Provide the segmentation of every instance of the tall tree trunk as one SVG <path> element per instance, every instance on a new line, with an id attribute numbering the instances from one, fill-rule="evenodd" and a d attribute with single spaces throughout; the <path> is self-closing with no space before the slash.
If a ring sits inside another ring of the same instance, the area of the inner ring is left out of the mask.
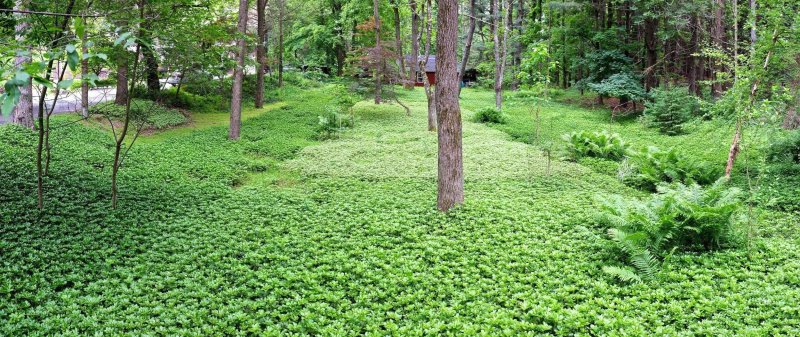
<path id="1" fill-rule="evenodd" d="M 464 184 L 463 171 L 461 114 L 458 98 L 459 77 L 457 72 L 456 53 L 458 37 L 458 0 L 438 0 L 438 6 L 436 46 L 437 56 L 436 68 L 437 76 L 436 103 L 438 115 L 438 191 L 437 206 L 440 211 L 447 212 L 455 206 L 464 203 Z"/>
<path id="2" fill-rule="evenodd" d="M 343 72 L 346 59 L 346 43 L 343 26 L 342 28 L 343 23 L 341 19 L 342 3 L 338 1 L 332 1 L 332 9 L 333 17 L 335 20 L 335 33 L 337 37 L 338 41 L 335 47 L 336 61 L 336 75 L 340 77 L 343 76 Z"/>
<path id="3" fill-rule="evenodd" d="M 697 51 L 698 45 L 698 36 L 699 24 L 697 14 L 692 13 L 689 24 L 691 33 L 690 39 L 686 54 L 686 72 L 688 83 L 688 92 L 694 95 L 699 95 L 700 91 L 697 81 L 698 81 L 697 61 L 694 55 Z"/>
<path id="4" fill-rule="evenodd" d="M 117 78 L 115 98 L 115 104 L 120 105 L 125 105 L 128 99 L 129 94 L 128 91 L 128 61 L 124 51 L 122 51 L 118 58 L 117 68 L 117 72 L 116 76 Z"/>
<path id="5" fill-rule="evenodd" d="M 426 95 L 427 103 L 428 127 L 428 131 L 436 131 L 438 122 L 437 119 L 437 113 L 436 100 L 433 88 L 432 88 L 426 73 L 428 59 L 430 58 L 432 39 L 432 32 L 433 28 L 432 23 L 432 4 L 431 0 L 427 0 L 427 6 L 425 6 L 426 18 L 426 38 L 425 53 L 423 61 L 419 62 L 422 73 L 424 88 Z"/>
<path id="6" fill-rule="evenodd" d="M 27 128 L 34 129 L 33 103 L 32 96 L 32 79 L 29 79 L 27 84 L 19 87 L 20 93 L 20 98 L 18 103 L 14 108 L 11 114 L 10 122 L 23 126 Z M 26 40 L 25 35 L 31 26 L 22 13 L 15 13 L 14 17 L 16 21 L 15 30 L 15 39 L 21 45 L 26 45 Z M 21 68 L 32 61 L 28 53 L 27 55 L 17 55 L 14 60 L 14 68 Z M 29 10 L 30 0 L 16 0 L 14 10 L 19 11 Z"/>
<path id="7" fill-rule="evenodd" d="M 81 113 L 84 118 L 89 117 L 89 83 L 85 80 L 88 76 L 89 72 L 88 66 L 89 68 L 88 58 L 84 57 L 88 54 L 87 37 L 86 29 L 84 29 L 83 37 L 81 35 L 81 48 L 83 56 L 81 63 Z M 86 19 L 85 17 L 81 19 L 84 27 L 86 26 Z"/>
<path id="8" fill-rule="evenodd" d="M 246 43 L 244 37 L 247 28 L 248 6 L 247 0 L 240 0 L 239 5 L 236 48 L 236 65 L 234 69 L 234 74 L 232 90 L 231 107 L 229 133 L 229 140 L 238 140 L 240 136 L 242 99 L 242 90 L 243 74 L 247 52 Z"/>
<path id="9" fill-rule="evenodd" d="M 257 0 L 256 8 L 257 16 L 257 34 L 256 57 L 257 64 L 256 77 L 255 108 L 262 108 L 264 104 L 264 89 L 265 72 L 267 63 L 265 46 L 267 30 L 266 19 L 266 10 L 267 0 Z"/>
<path id="10" fill-rule="evenodd" d="M 411 12 L 411 56 L 408 78 L 411 79 L 414 84 L 416 84 L 417 75 L 419 72 L 419 54 L 420 52 L 419 43 L 421 36 L 419 28 L 420 18 L 417 8 L 417 4 L 416 0 L 409 0 L 409 4 Z"/>
<path id="11" fill-rule="evenodd" d="M 461 62 L 459 69 L 460 80 L 464 82 L 464 79 L 466 68 L 469 58 L 473 40 L 476 26 L 476 0 L 470 0 L 469 26 Z M 460 91 L 460 85 L 459 87 L 459 93 Z"/>
<path id="12" fill-rule="evenodd" d="M 278 47 L 277 45 L 278 53 L 278 87 L 283 87 L 283 81 L 284 63 L 283 65 L 284 57 L 284 30 L 285 8 L 285 0 L 278 0 L 279 11 L 278 22 Z"/>
<path id="13" fill-rule="evenodd" d="M 403 51 L 403 46 L 400 27 L 400 17 L 399 6 L 396 2 L 396 0 L 391 0 L 392 8 L 393 8 L 394 20 L 395 40 L 396 56 L 399 69 L 397 73 L 400 81 L 404 86 L 407 85 L 404 74 L 405 74 L 405 65 Z"/>
<path id="14" fill-rule="evenodd" d="M 375 89 L 375 96 L 374 100 L 375 104 L 380 104 L 382 100 L 381 98 L 382 82 L 381 78 L 383 74 L 383 52 L 381 44 L 381 28 L 379 8 L 379 0 L 373 0 L 373 9 L 375 24 L 374 28 L 375 32 L 375 45 L 374 54 L 377 59 L 371 60 L 376 62 L 374 71 Z"/>
<path id="15" fill-rule="evenodd" d="M 501 2 L 498 0 L 490 0 L 490 10 L 492 18 L 490 29 L 493 38 L 494 46 L 495 76 L 494 86 L 496 109 L 502 109 L 502 93 L 503 71 L 503 62 L 502 47 L 499 34 L 499 26 L 501 18 Z"/>
<path id="16" fill-rule="evenodd" d="M 756 0 L 749 0 L 750 13 L 751 17 L 752 25 L 751 23 L 750 35 L 751 49 L 754 49 L 756 44 L 757 38 L 756 24 L 757 18 L 756 14 L 757 6 Z"/>
<path id="17" fill-rule="evenodd" d="M 516 22 L 517 30 L 517 36 L 518 38 L 515 44 L 515 47 L 513 55 L 513 64 L 515 69 L 519 69 L 521 65 L 521 60 L 522 54 L 523 44 L 520 38 L 523 36 L 525 29 L 524 25 L 525 21 L 525 10 L 524 5 L 525 1 L 520 0 L 518 3 L 517 24 Z M 519 88 L 520 81 L 515 75 L 515 77 L 512 83 L 512 90 L 518 90 Z"/>
<path id="18" fill-rule="evenodd" d="M 658 28 L 658 19 L 656 18 L 646 17 L 644 21 L 644 37 L 646 49 L 645 87 L 648 92 L 659 84 L 656 75 L 657 51 L 658 47 L 656 35 L 656 32 Z"/>
<path id="19" fill-rule="evenodd" d="M 724 24 L 725 0 L 715 0 L 714 22 L 713 35 L 713 42 L 720 51 L 724 50 L 725 35 Z M 712 97 L 719 98 L 722 92 L 722 83 L 718 82 L 717 73 L 724 71 L 723 64 L 718 60 L 712 60 L 714 66 L 712 69 L 712 84 L 711 89 Z"/>

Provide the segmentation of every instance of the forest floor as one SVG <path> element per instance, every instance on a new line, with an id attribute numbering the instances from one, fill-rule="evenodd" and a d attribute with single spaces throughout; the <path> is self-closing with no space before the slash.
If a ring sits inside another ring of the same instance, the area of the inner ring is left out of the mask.
<path id="1" fill-rule="evenodd" d="M 547 158 L 540 149 L 569 131 L 606 129 L 623 134 L 633 145 L 677 146 L 699 160 L 723 161 L 729 128 L 715 122 L 697 122 L 686 136 L 664 137 L 634 121 L 611 122 L 605 112 L 552 103 L 542 108 L 537 138 L 531 100 L 521 95 L 507 99 L 508 124 L 482 125 L 469 121 L 473 110 L 493 104 L 492 92 L 469 89 L 462 94 L 466 204 L 447 215 L 436 212 L 436 133 L 426 131 L 425 98 L 421 90 L 399 93 L 413 111 L 408 117 L 400 106 L 359 102 L 354 108 L 356 124 L 331 141 L 316 140 L 316 122 L 335 98 L 326 87 L 287 90 L 282 103 L 261 111 L 251 110 L 238 142 L 228 142 L 225 124 L 156 133 L 133 149 L 121 176 L 120 210 L 109 209 L 111 141 L 108 131 L 55 119 L 65 125 L 54 134 L 53 162 L 47 186 L 45 211 L 35 211 L 34 135 L 12 126 L 0 127 L 0 322 L 0 335 L 132 335 L 208 336 L 219 335 L 431 336 L 606 335 L 800 335 L 800 227 L 796 215 L 767 210 L 746 247 L 702 253 L 677 253 L 664 262 L 654 281 L 624 285 L 600 269 L 617 261 L 595 216 L 601 199 L 615 193 L 634 198 L 647 195 L 616 180 L 613 164 L 596 161 L 571 162 Z"/>

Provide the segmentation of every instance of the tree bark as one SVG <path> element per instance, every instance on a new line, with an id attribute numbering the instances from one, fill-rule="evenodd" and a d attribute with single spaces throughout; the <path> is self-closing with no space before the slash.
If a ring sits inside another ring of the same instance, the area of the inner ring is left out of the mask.
<path id="1" fill-rule="evenodd" d="M 335 47 L 336 59 L 336 66 L 337 68 L 336 73 L 339 77 L 343 76 L 343 72 L 346 59 L 346 42 L 344 33 L 344 29 L 342 27 L 343 24 L 341 18 L 342 7 L 342 3 L 338 1 L 332 1 L 332 10 L 333 16 L 335 20 L 335 32 L 338 38 L 338 42 Z"/>
<path id="2" fill-rule="evenodd" d="M 476 25 L 476 0 L 470 0 L 470 7 L 469 26 L 461 62 L 459 69 L 459 78 L 463 83 L 465 74 L 466 68 L 469 58 L 474 36 Z M 461 90 L 459 85 L 459 92 Z"/>
<path id="3" fill-rule="evenodd" d="M 691 35 L 686 55 L 686 71 L 689 93 L 695 95 L 699 95 L 700 91 L 697 82 L 697 65 L 696 58 L 693 54 L 697 53 L 698 41 L 698 34 L 699 24 L 697 14 L 692 14 L 689 23 Z"/>
<path id="4" fill-rule="evenodd" d="M 644 21 L 644 37 L 646 49 L 645 90 L 648 91 L 658 86 L 658 81 L 656 75 L 656 71 L 655 67 L 657 62 L 658 48 L 656 34 L 658 27 L 658 19 L 656 18 L 647 17 Z"/>
<path id="5" fill-rule="evenodd" d="M 115 104 L 120 105 L 125 105 L 128 97 L 128 64 L 127 60 L 125 56 L 120 56 L 120 58 L 118 61 L 117 78 L 115 98 Z"/>
<path id="6" fill-rule="evenodd" d="M 380 36 L 381 32 L 381 28 L 379 8 L 379 0 L 373 0 L 373 9 L 375 24 L 374 28 L 375 34 L 375 48 L 373 52 L 377 59 L 371 60 L 376 62 L 374 71 L 375 89 L 375 93 L 374 104 L 380 104 L 382 100 L 381 98 L 382 82 L 381 78 L 383 71 L 382 67 L 383 63 L 383 55 Z"/>
<path id="7" fill-rule="evenodd" d="M 278 22 L 278 62 L 278 87 L 283 87 L 283 78 L 284 66 L 283 62 L 284 56 L 284 30 L 285 8 L 285 0 L 278 0 L 279 11 Z"/>
<path id="8" fill-rule="evenodd" d="M 437 206 L 440 211 L 447 212 L 464 201 L 464 184 L 463 171 L 461 114 L 458 98 L 459 77 L 457 72 L 456 53 L 458 37 L 458 0 L 438 0 L 436 49 L 438 54 L 436 65 L 437 76 L 436 103 L 438 115 L 438 191 Z"/>
<path id="9" fill-rule="evenodd" d="M 426 73 L 428 59 L 430 58 L 432 39 L 432 5 L 431 0 L 427 0 L 427 5 L 425 9 L 426 13 L 426 38 L 425 53 L 423 61 L 419 62 L 422 73 L 424 88 L 426 95 L 428 111 L 427 109 L 428 121 L 428 131 L 436 131 L 438 122 L 437 119 L 437 113 L 436 100 L 433 88 L 432 88 Z"/>
<path id="10" fill-rule="evenodd" d="M 35 129 L 34 124 L 32 90 L 32 79 L 29 79 L 26 85 L 19 87 L 20 93 L 20 98 L 18 103 L 14 108 L 11 114 L 11 122 L 31 129 Z M 16 21 L 15 30 L 15 39 L 20 45 L 24 45 L 26 41 L 25 35 L 30 27 L 30 24 L 25 19 L 23 14 L 15 12 L 14 17 Z M 19 55 L 14 58 L 14 67 L 18 69 L 31 62 L 30 54 L 26 55 Z M 27 10 L 31 0 L 16 0 L 14 10 L 19 11 L 23 11 Z"/>
<path id="11" fill-rule="evenodd" d="M 399 69 L 397 74 L 400 78 L 400 81 L 404 86 L 407 85 L 404 77 L 405 71 L 405 65 L 403 51 L 403 45 L 401 36 L 400 23 L 400 17 L 399 6 L 396 2 L 396 0 L 390 0 L 393 8 L 394 21 L 395 39 L 396 56 Z"/>
<path id="12" fill-rule="evenodd" d="M 502 109 L 502 101 L 503 61 L 501 51 L 501 43 L 499 33 L 498 25 L 501 19 L 501 9 L 499 0 L 490 0 L 490 9 L 492 20 L 490 27 L 490 30 L 493 38 L 494 48 L 495 74 L 494 88 L 495 96 L 495 103 L 498 110 Z"/>
<path id="13" fill-rule="evenodd" d="M 81 37 L 81 48 L 83 56 L 81 62 L 81 113 L 84 118 L 89 117 L 89 84 L 86 80 L 89 73 L 89 69 L 88 58 L 86 58 L 87 53 L 88 55 L 87 36 L 86 29 L 84 29 L 84 33 Z M 83 24 L 85 28 L 86 25 L 86 19 L 82 18 Z"/>
<path id="14" fill-rule="evenodd" d="M 419 43 L 421 35 L 419 28 L 420 17 L 418 13 L 416 0 L 409 0 L 409 5 L 411 12 L 411 49 L 412 60 L 409 69 L 408 79 L 411 79 L 413 84 L 415 85 L 418 72 L 419 72 L 419 54 L 420 52 Z"/>
<path id="15" fill-rule="evenodd" d="M 725 35 L 724 24 L 725 0 L 715 0 L 714 23 L 714 27 L 713 31 L 714 37 L 714 43 L 720 51 L 724 50 Z M 716 65 L 712 68 L 712 84 L 711 89 L 712 97 L 719 98 L 722 93 L 722 83 L 718 82 L 717 73 L 724 71 L 723 64 L 718 60 L 714 60 L 712 64 Z"/>
<path id="16" fill-rule="evenodd" d="M 256 8 L 257 16 L 257 34 L 256 57 L 257 64 L 256 77 L 255 108 L 262 108 L 264 104 L 264 89 L 265 72 L 267 64 L 265 43 L 267 30 L 266 19 L 266 7 L 268 0 L 257 0 Z"/>
<path id="17" fill-rule="evenodd" d="M 239 6 L 237 31 L 236 52 L 237 63 L 234 69 L 234 74 L 232 90 L 229 136 L 229 140 L 238 140 L 240 136 L 241 121 L 242 93 L 243 74 L 245 62 L 245 58 L 247 54 L 246 43 L 244 37 L 247 28 L 248 0 L 239 0 Z"/>

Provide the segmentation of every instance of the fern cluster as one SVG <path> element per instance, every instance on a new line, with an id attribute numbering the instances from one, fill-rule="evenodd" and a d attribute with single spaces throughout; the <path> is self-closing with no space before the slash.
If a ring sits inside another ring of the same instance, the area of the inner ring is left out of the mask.
<path id="1" fill-rule="evenodd" d="M 741 193 L 740 189 L 728 187 L 725 180 L 721 179 L 706 189 L 696 184 L 685 185 L 680 183 L 659 186 L 657 193 L 647 200 L 625 199 L 617 195 L 604 202 L 600 214 L 600 222 L 609 227 L 608 234 L 614 247 L 629 267 L 605 267 L 604 271 L 624 281 L 635 281 L 652 278 L 657 271 L 662 258 L 674 251 L 706 251 L 720 248 L 735 241 L 736 226 L 740 223 Z"/>
<path id="2" fill-rule="evenodd" d="M 657 185 L 664 182 L 670 183 L 677 182 L 688 184 L 694 183 L 707 184 L 714 182 L 719 176 L 719 172 L 709 167 L 698 164 L 686 157 L 679 154 L 677 150 L 673 148 L 662 150 L 655 146 L 651 146 L 638 151 L 630 153 L 628 162 L 620 166 L 619 178 L 628 183 L 647 190 L 655 190 Z"/>
<path id="3" fill-rule="evenodd" d="M 573 159 L 577 159 L 583 157 L 592 157 L 616 160 L 624 158 L 629 147 L 618 134 L 609 132 L 604 130 L 599 132 L 583 131 L 575 132 L 563 135 L 562 137 L 567 143 L 566 148 L 568 155 Z"/>

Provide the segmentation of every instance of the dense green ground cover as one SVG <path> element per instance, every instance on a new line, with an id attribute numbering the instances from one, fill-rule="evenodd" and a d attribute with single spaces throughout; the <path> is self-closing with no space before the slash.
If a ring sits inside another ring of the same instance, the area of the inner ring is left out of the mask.
<path id="1" fill-rule="evenodd" d="M 424 95 L 420 92 L 401 94 L 413 109 L 409 117 L 397 106 L 375 106 L 364 101 L 355 107 L 356 125 L 335 140 L 316 142 L 315 123 L 333 98 L 327 88 L 290 90 L 283 103 L 245 121 L 240 142 L 227 142 L 225 126 L 162 134 L 134 149 L 122 173 L 120 211 L 108 208 L 110 137 L 106 132 L 80 125 L 64 126 L 55 136 L 53 175 L 48 180 L 47 208 L 42 215 L 34 211 L 33 136 L 12 127 L 0 127 L 0 335 L 194 335 L 403 335 L 508 335 L 800 335 L 800 251 L 796 219 L 776 211 L 756 226 L 750 246 L 702 254 L 677 254 L 669 258 L 652 282 L 623 285 L 600 270 L 617 259 L 607 248 L 605 230 L 594 220 L 598 199 L 614 193 L 637 197 L 644 194 L 619 183 L 614 177 L 579 164 L 555 160 L 549 165 L 539 148 L 513 139 L 526 137 L 523 113 L 509 113 L 509 123 L 493 127 L 464 122 L 466 205 L 445 216 L 435 211 L 436 135 L 426 130 Z M 608 122 L 591 111 L 553 105 L 552 127 L 541 128 L 551 136 Z M 696 149 L 694 154 L 718 161 L 716 140 L 728 136 L 700 132 L 662 140 Z M 465 121 L 475 109 L 492 103 L 491 92 L 464 91 Z M 629 122 L 614 129 L 634 143 L 654 137 L 655 132 Z M 522 99 L 507 110 L 526 111 Z"/>

